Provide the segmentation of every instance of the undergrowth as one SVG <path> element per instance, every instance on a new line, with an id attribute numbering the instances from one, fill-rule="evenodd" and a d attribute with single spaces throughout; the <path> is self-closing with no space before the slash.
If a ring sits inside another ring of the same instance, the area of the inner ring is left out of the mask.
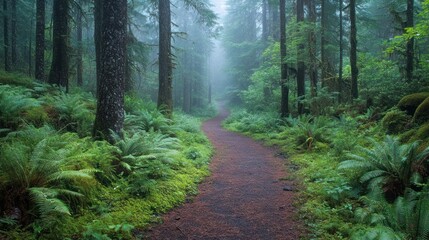
<path id="1" fill-rule="evenodd" d="M 209 141 L 200 130 L 200 119 L 179 113 L 175 114 L 173 120 L 167 119 L 157 110 L 155 105 L 132 96 L 127 96 L 125 104 L 126 116 L 123 137 L 116 136 L 116 144 L 111 144 L 105 141 L 95 141 L 90 137 L 95 114 L 96 102 L 92 95 L 78 90 L 66 95 L 58 88 L 34 82 L 19 76 L 3 74 L 0 79 L 0 190 L 3 194 L 0 198 L 0 238 L 13 239 L 139 239 L 145 227 L 152 223 L 159 222 L 161 214 L 185 201 L 188 196 L 197 193 L 197 185 L 208 173 L 208 165 L 212 152 Z"/>
<path id="2" fill-rule="evenodd" d="M 274 114 L 267 113 L 259 114 L 250 113 L 243 110 L 235 110 L 224 123 L 228 129 L 241 132 L 272 145 L 278 145 L 288 158 L 293 176 L 303 185 L 297 200 L 301 217 L 309 229 L 307 239 L 429 239 L 429 229 L 427 225 L 429 218 L 428 198 L 429 180 L 429 151 L 427 138 L 406 137 L 410 142 L 404 142 L 405 137 L 400 138 L 386 135 L 386 125 L 376 121 L 373 110 L 369 109 L 365 114 L 358 115 L 345 112 L 337 117 L 304 115 L 296 118 L 289 117 L 281 120 Z"/>

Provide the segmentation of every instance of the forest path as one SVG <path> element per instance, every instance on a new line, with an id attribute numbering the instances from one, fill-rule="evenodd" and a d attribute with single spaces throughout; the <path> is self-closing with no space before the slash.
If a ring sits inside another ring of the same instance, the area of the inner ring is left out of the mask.
<path id="1" fill-rule="evenodd" d="M 226 130 L 221 127 L 221 122 L 228 116 L 228 111 L 221 107 L 219 115 L 203 124 L 203 129 L 215 148 L 215 153 L 210 167 L 212 174 L 199 187 L 199 194 L 190 202 L 166 214 L 163 218 L 164 223 L 149 230 L 149 239 L 170 240 L 192 239 L 207 240 L 248 240 L 257 239 L 278 240 L 298 239 L 302 231 L 297 219 L 296 210 L 292 205 L 295 192 L 287 191 L 288 182 L 281 180 L 287 178 L 287 173 L 284 169 L 284 159 L 275 156 L 276 150 L 266 147 L 250 138 Z"/>

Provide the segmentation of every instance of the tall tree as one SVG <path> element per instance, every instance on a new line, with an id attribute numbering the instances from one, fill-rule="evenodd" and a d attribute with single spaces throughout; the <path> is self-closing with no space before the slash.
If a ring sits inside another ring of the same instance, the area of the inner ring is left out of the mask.
<path id="1" fill-rule="evenodd" d="M 317 18 L 316 5 L 315 1 L 311 0 L 308 0 L 307 3 L 309 15 L 309 19 L 312 25 L 312 27 L 309 33 L 309 45 L 308 49 L 310 61 L 309 68 L 309 75 L 311 87 L 311 96 L 314 97 L 317 95 L 317 49 L 316 28 L 316 20 Z"/>
<path id="2" fill-rule="evenodd" d="M 343 26 L 343 0 L 339 0 L 339 54 L 338 79 L 338 101 L 341 102 L 342 100 L 342 94 L 343 76 L 343 37 L 344 33 Z"/>
<path id="3" fill-rule="evenodd" d="M 280 81 L 281 87 L 281 107 L 280 111 L 281 117 L 287 117 L 289 114 L 289 99 L 288 76 L 288 67 L 286 61 L 286 55 L 287 51 L 286 46 L 286 11 L 285 0 L 280 0 L 279 8 L 280 10 L 280 38 L 281 72 L 281 77 Z"/>
<path id="4" fill-rule="evenodd" d="M 17 0 L 11 0 L 11 46 L 11 67 L 15 69 L 16 69 L 17 59 Z"/>
<path id="5" fill-rule="evenodd" d="M 52 61 L 50 73 L 48 82 L 51 84 L 56 84 L 62 87 L 65 87 L 68 92 L 69 61 L 69 10 L 70 0 L 54 0 L 53 5 L 53 46 Z"/>
<path id="6" fill-rule="evenodd" d="M 351 76 L 351 95 L 353 99 L 357 99 L 358 97 L 358 77 L 357 56 L 357 38 L 356 17 L 356 0 L 350 0 L 350 54 Z"/>
<path id="7" fill-rule="evenodd" d="M 45 0 L 37 0 L 36 7 L 36 29 L 35 64 L 35 78 L 40 81 L 44 81 L 45 79 L 45 61 L 44 57 L 45 47 Z"/>
<path id="8" fill-rule="evenodd" d="M 8 0 L 3 0 L 3 20 L 4 28 L 3 26 L 4 38 L 4 67 L 5 71 L 9 71 L 11 70 L 9 58 L 9 27 L 8 4 Z"/>
<path id="9" fill-rule="evenodd" d="M 171 51 L 171 21 L 170 0 L 158 0 L 159 16 L 159 80 L 158 103 L 158 108 L 162 109 L 167 117 L 171 117 L 173 109 L 172 90 L 172 73 L 173 69 Z"/>
<path id="10" fill-rule="evenodd" d="M 269 31 L 268 28 L 268 13 L 267 15 L 268 9 L 268 0 L 262 0 L 262 40 L 265 42 L 268 38 Z"/>
<path id="11" fill-rule="evenodd" d="M 411 82 L 413 78 L 414 64 L 414 38 L 410 38 L 407 43 L 406 48 L 406 77 L 408 82 Z M 409 28 L 414 26 L 414 0 L 407 0 L 406 21 L 406 28 Z"/>
<path id="12" fill-rule="evenodd" d="M 101 74 L 102 68 L 101 59 L 102 29 L 102 25 L 101 27 L 102 22 L 103 12 L 103 0 L 94 0 L 94 36 L 96 57 L 96 91 L 98 97 L 99 92 L 97 90 L 101 88 L 99 84 L 101 83 Z"/>
<path id="13" fill-rule="evenodd" d="M 83 15 L 82 11 L 83 7 L 82 5 L 83 1 L 79 0 L 78 2 L 78 6 L 76 10 L 76 31 L 77 51 L 77 85 L 81 87 L 83 84 L 83 46 L 82 42 L 83 22 Z"/>
<path id="14" fill-rule="evenodd" d="M 124 100 L 127 53 L 126 55 L 127 33 L 127 0 L 102 0 L 102 4 L 97 6 L 102 8 L 102 18 L 96 18 L 98 26 L 101 26 L 100 61 L 101 65 L 99 81 L 97 84 L 97 98 L 98 102 L 93 134 L 95 138 L 103 138 L 113 142 L 113 138 L 110 135 L 110 130 L 119 135 L 123 127 L 124 117 Z"/>
<path id="15" fill-rule="evenodd" d="M 305 96 L 305 65 L 303 59 L 303 51 L 304 47 L 303 43 L 300 43 L 298 47 L 297 64 L 297 86 L 298 108 L 298 114 L 303 114 L 304 112 L 304 108 L 303 99 Z M 304 20 L 304 9 L 303 0 L 297 0 L 296 5 L 297 3 L 297 22 L 301 24 Z"/>

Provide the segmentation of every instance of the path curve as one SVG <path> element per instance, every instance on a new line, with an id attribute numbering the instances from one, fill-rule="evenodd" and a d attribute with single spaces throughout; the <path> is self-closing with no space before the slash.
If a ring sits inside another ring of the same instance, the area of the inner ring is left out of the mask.
<path id="1" fill-rule="evenodd" d="M 256 239 L 277 240 L 299 239 L 300 233 L 300 228 L 293 203 L 294 192 L 283 190 L 289 183 L 281 180 L 288 176 L 284 169 L 284 159 L 275 156 L 275 151 L 245 136 L 227 131 L 221 127 L 221 122 L 229 114 L 222 106 L 219 115 L 203 124 L 203 129 L 215 148 L 215 153 L 210 168 L 212 174 L 199 187 L 199 195 L 195 197 L 191 203 L 187 203 L 168 213 L 163 218 L 163 224 L 156 226 L 148 232 L 149 239 L 168 240 L 248 240 Z"/>

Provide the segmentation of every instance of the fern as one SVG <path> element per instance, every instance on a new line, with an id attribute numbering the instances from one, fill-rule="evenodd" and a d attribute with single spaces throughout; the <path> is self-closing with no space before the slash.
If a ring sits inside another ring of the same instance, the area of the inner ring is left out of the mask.
<path id="1" fill-rule="evenodd" d="M 86 183 L 92 179 L 92 174 L 98 171 L 91 169 L 77 169 L 75 163 L 77 162 L 70 160 L 76 158 L 73 151 L 68 151 L 73 148 L 64 148 L 64 145 L 73 145 L 72 142 L 60 142 L 61 136 L 54 135 L 40 141 L 34 145 L 28 145 L 26 141 L 20 141 L 21 137 L 17 138 L 11 136 L 8 142 L 1 146 L 0 151 L 2 158 L 0 162 L 0 190 L 9 194 L 0 196 L 1 209 L 19 208 L 22 215 L 19 220 L 23 224 L 27 224 L 36 219 L 40 219 L 46 227 L 56 223 L 58 216 L 65 216 L 70 214 L 69 206 L 71 202 L 64 202 L 64 199 L 78 199 L 83 197 L 81 190 L 90 186 Z M 31 135 L 28 129 L 15 135 L 24 134 Z M 31 143 L 36 139 L 38 135 L 34 133 L 34 139 L 30 140 Z M 86 156 L 84 151 L 80 156 Z"/>
<path id="2" fill-rule="evenodd" d="M 21 119 L 21 115 L 24 111 L 33 107 L 41 106 L 39 101 L 31 97 L 31 93 L 29 90 L 19 87 L 13 87 L 6 85 L 0 85 L 0 127 L 11 127 L 16 128 Z"/>
<path id="3" fill-rule="evenodd" d="M 429 155 L 429 148 L 418 153 L 419 142 L 415 142 L 410 144 L 401 144 L 397 138 L 387 136 L 384 142 L 378 143 L 372 140 L 374 146 L 372 149 L 360 148 L 361 154 L 348 154 L 349 159 L 340 163 L 339 169 L 358 171 L 360 174 L 360 179 L 361 183 L 376 187 L 382 188 L 388 198 L 392 200 L 399 196 L 404 194 L 406 188 L 412 187 L 416 183 L 412 180 L 420 178 L 415 176 L 422 173 L 415 171 L 423 168 L 418 166 L 422 166 Z"/>

